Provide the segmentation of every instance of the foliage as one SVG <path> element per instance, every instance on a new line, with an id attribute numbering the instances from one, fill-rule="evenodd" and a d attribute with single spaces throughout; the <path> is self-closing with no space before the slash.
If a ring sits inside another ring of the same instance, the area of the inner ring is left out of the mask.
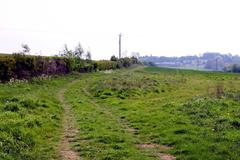
<path id="1" fill-rule="evenodd" d="M 105 60 L 95 61 L 92 60 L 92 56 L 90 51 L 88 51 L 84 55 L 84 50 L 81 44 L 79 42 L 74 51 L 68 48 L 68 47 L 65 43 L 63 51 L 58 55 L 60 56 L 50 57 L 37 56 L 25 55 L 30 52 L 30 47 L 26 44 L 22 44 L 23 51 L 18 53 L 14 53 L 11 55 L 6 55 L 0 54 L 0 81 L 6 82 L 12 79 L 30 79 L 37 76 L 45 75 L 66 74 L 74 71 L 81 72 L 91 72 L 100 70 L 104 70 L 119 69 L 125 67 L 129 67 L 134 64 L 140 64 L 137 58 L 133 57 L 129 58 L 113 59 L 109 61 Z M 85 56 L 85 59 L 82 57 Z"/>
<path id="2" fill-rule="evenodd" d="M 73 71 L 82 72 L 89 72 L 101 70 L 119 69 L 125 67 L 129 67 L 134 64 L 140 63 L 134 58 L 123 58 L 117 61 L 111 61 L 105 60 L 95 61 L 91 60 L 91 55 L 88 51 L 88 59 L 85 60 L 81 58 L 82 52 L 80 57 L 80 50 L 78 54 L 69 50 L 66 45 L 62 57 L 51 57 L 33 56 L 27 55 L 20 53 L 15 53 L 12 55 L 0 55 L 0 80 L 4 82 L 8 81 L 13 78 L 16 79 L 29 79 L 33 77 L 44 75 L 66 74 Z"/>
<path id="3" fill-rule="evenodd" d="M 118 59 L 114 54 L 112 57 L 111 55 L 110 61 L 118 61 Z"/>
<path id="4" fill-rule="evenodd" d="M 9 56 L 0 56 L 0 81 L 7 81 L 11 78 L 9 77 L 13 77 L 14 73 L 13 71 L 15 64 L 15 59 L 13 57 Z"/>
<path id="5" fill-rule="evenodd" d="M 15 54 L 4 56 L 5 55 L 0 56 L 0 80 L 3 81 L 8 81 L 12 78 L 17 79 L 29 79 L 36 76 L 40 76 L 43 74 L 49 75 L 58 74 L 64 74 L 69 73 L 69 69 L 66 62 L 65 62 L 63 58 L 55 57 L 51 57 L 33 56 L 27 55 L 20 53 L 13 53 Z"/>
<path id="6" fill-rule="evenodd" d="M 101 70 L 105 70 L 116 69 L 117 67 L 117 62 L 113 61 L 101 60 L 97 61 L 96 62 L 98 70 L 103 71 Z"/>
<path id="7" fill-rule="evenodd" d="M 82 58 L 82 57 L 84 53 L 84 51 L 82 46 L 79 42 L 78 44 L 75 48 L 74 55 L 77 57 Z"/>
<path id="8" fill-rule="evenodd" d="M 224 68 L 224 71 L 229 72 L 240 73 L 240 65 L 236 64 L 234 64 L 230 66 Z"/>
<path id="9" fill-rule="evenodd" d="M 27 44 L 22 44 L 23 52 L 24 53 L 29 53 L 31 49 L 30 48 Z"/>
<path id="10" fill-rule="evenodd" d="M 86 60 L 91 61 L 92 57 L 91 52 L 89 51 L 87 51 L 86 56 Z"/>

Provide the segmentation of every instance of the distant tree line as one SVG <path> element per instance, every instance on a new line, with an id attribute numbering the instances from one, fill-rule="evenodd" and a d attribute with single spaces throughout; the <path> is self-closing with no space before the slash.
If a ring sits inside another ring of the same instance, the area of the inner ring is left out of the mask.
<path id="1" fill-rule="evenodd" d="M 228 72 L 239 73 L 240 73 L 240 65 L 236 64 L 231 65 L 226 67 L 224 67 L 224 71 Z"/>
<path id="2" fill-rule="evenodd" d="M 65 44 L 63 51 L 58 55 L 52 57 L 42 56 L 35 56 L 29 55 L 30 49 L 26 44 L 22 45 L 23 50 L 17 53 L 13 53 L 12 55 L 0 55 L 0 81 L 4 82 L 8 81 L 13 78 L 16 79 L 29 79 L 33 77 L 44 75 L 66 74 L 73 71 L 80 72 L 93 72 L 97 71 L 115 69 L 119 69 L 125 67 L 129 67 L 135 64 L 140 64 L 137 58 L 133 57 L 129 58 L 127 57 L 119 59 L 113 55 L 110 60 L 102 60 L 96 61 L 91 59 L 91 52 L 86 50 L 86 53 L 80 43 L 73 50 L 69 49 Z"/>
<path id="3" fill-rule="evenodd" d="M 207 52 L 198 56 L 197 55 L 191 56 L 172 57 L 168 57 L 162 56 L 161 57 L 155 56 L 147 56 L 139 57 L 139 61 L 151 62 L 157 65 L 157 66 L 166 67 L 178 67 L 183 68 L 187 67 L 191 68 L 212 70 L 223 71 L 226 69 L 226 66 L 232 66 L 232 68 L 234 64 L 236 64 L 240 65 L 240 56 L 236 55 L 228 54 L 223 54 L 212 52 Z"/>

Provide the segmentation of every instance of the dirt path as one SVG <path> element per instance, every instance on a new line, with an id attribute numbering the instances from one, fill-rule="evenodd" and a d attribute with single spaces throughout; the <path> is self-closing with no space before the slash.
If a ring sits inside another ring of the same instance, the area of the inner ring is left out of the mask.
<path id="1" fill-rule="evenodd" d="M 66 101 L 64 97 L 64 94 L 71 85 L 72 85 L 79 81 L 77 80 L 71 82 L 62 89 L 60 91 L 58 95 L 59 100 L 63 106 L 64 108 L 64 113 L 63 122 L 64 128 L 63 133 L 59 147 L 59 154 L 62 160 L 79 160 L 80 158 L 78 153 L 71 148 L 70 142 L 75 138 L 77 133 L 78 133 L 76 122 L 73 112 L 71 111 L 71 107 Z M 139 138 L 135 135 L 138 131 L 130 126 L 128 122 L 114 114 L 112 110 L 108 107 L 102 104 L 99 104 L 94 98 L 88 91 L 86 87 L 87 86 L 85 86 L 81 88 L 82 92 L 88 97 L 89 104 L 90 103 L 99 109 L 103 111 L 103 113 L 115 120 L 126 132 L 128 134 L 135 139 Z M 157 158 L 155 159 L 168 160 L 174 160 L 177 158 L 174 156 L 166 153 L 164 152 L 172 148 L 170 148 L 163 145 L 148 143 L 150 144 L 146 144 L 142 143 L 144 144 L 136 144 L 136 148 L 140 149 L 141 150 L 149 149 L 153 150 L 152 154 L 154 155 L 151 155 Z M 132 74 L 132 71 L 137 70 L 134 68 L 130 71 L 126 71 L 120 74 Z"/>
<path id="2" fill-rule="evenodd" d="M 74 118 L 74 115 L 71 110 L 71 106 L 65 101 L 64 94 L 69 86 L 75 83 L 77 81 L 70 82 L 67 86 L 60 90 L 60 91 L 58 95 L 59 101 L 60 101 L 64 108 L 63 125 L 63 134 L 61 138 L 59 149 L 59 154 L 62 160 L 78 160 L 80 159 L 78 153 L 72 149 L 70 145 L 70 141 L 75 137 L 78 131 L 76 126 L 76 122 Z"/>

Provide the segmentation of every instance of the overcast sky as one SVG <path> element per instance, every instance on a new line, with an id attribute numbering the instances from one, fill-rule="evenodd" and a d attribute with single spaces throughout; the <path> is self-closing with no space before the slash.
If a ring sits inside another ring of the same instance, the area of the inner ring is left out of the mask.
<path id="1" fill-rule="evenodd" d="M 63 48 L 63 44 L 68 44 L 69 48 L 74 48 L 79 41 L 86 50 L 90 50 L 94 59 L 108 59 L 112 54 L 118 55 L 118 34 L 122 32 L 122 51 L 129 56 L 131 52 L 138 52 L 142 55 L 172 56 L 191 55 L 198 55 L 205 52 L 216 52 L 238 54 L 240 55 L 240 0 L 0 0 L 0 52 L 5 52 L 9 53 L 20 50 L 22 43 L 26 43 L 31 47 L 31 52 L 46 55 L 53 55 L 58 53 Z"/>

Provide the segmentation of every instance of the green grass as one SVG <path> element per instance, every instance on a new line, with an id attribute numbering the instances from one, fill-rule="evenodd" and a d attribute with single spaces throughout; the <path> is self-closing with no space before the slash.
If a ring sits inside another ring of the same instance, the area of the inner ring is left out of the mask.
<path id="1" fill-rule="evenodd" d="M 159 159 L 156 153 L 165 152 L 170 153 L 174 155 L 179 159 L 239 159 L 240 155 L 240 116 L 239 118 L 240 109 L 239 88 L 240 84 L 238 80 L 240 76 L 236 74 L 227 74 L 219 72 L 205 72 L 186 70 L 167 69 L 151 67 L 137 70 L 121 71 L 110 74 L 93 74 L 84 76 L 81 81 L 73 86 L 66 95 L 72 105 L 78 121 L 80 133 L 74 142 L 75 148 L 79 151 L 82 158 L 89 159 L 93 159 L 97 157 L 100 159 Z M 136 147 L 139 144 L 158 144 L 172 147 L 171 150 L 164 151 L 153 149 L 140 149 Z M 223 93 L 217 93 L 218 89 L 223 90 Z M 129 131 L 131 128 L 134 132 Z"/>
<path id="2" fill-rule="evenodd" d="M 67 77 L 56 77 L 51 80 L 36 80 L 32 82 L 17 82 L 9 84 L 0 84 L 0 159 L 12 160 L 49 159 L 56 158 L 56 150 L 60 135 L 62 111 L 63 111 L 61 105 L 57 99 L 56 94 L 61 86 L 73 79 L 72 75 Z"/>
<path id="3" fill-rule="evenodd" d="M 57 148 L 61 131 L 61 124 L 63 111 L 56 94 L 63 85 L 74 79 L 79 79 L 70 86 L 65 94 L 65 98 L 72 107 L 79 131 L 77 135 L 71 142 L 72 147 L 80 154 L 81 159 L 101 159 L 106 160 L 131 159 L 160 159 L 159 153 L 175 155 L 178 159 L 191 160 L 196 159 L 223 160 L 227 159 L 236 160 L 240 159 L 240 74 L 228 74 L 220 72 L 207 72 L 188 70 L 181 70 L 152 67 L 138 68 L 124 69 L 107 73 L 100 72 L 83 74 L 79 76 L 70 76 L 54 78 L 50 80 L 38 81 L 24 84 L 0 85 L 0 131 L 0 159 L 58 159 Z M 156 147 L 138 147 L 144 144 L 150 144 Z"/>
<path id="4" fill-rule="evenodd" d="M 76 113 L 76 117 L 80 133 L 73 143 L 76 150 L 80 152 L 80 157 L 87 159 L 134 159 L 155 159 L 144 155 L 148 153 L 143 153 L 136 148 L 135 144 L 139 143 L 137 138 L 135 138 L 129 133 L 123 123 L 120 122 L 120 117 L 115 115 L 105 106 L 101 104 L 94 98 L 88 95 L 90 94 L 86 89 L 85 91 L 86 82 L 89 83 L 93 80 L 97 80 L 99 78 L 103 78 L 101 74 L 91 74 L 85 75 L 79 83 L 73 85 L 69 91 L 66 95 L 73 107 L 73 111 Z M 91 79 L 94 77 L 96 79 Z"/>

